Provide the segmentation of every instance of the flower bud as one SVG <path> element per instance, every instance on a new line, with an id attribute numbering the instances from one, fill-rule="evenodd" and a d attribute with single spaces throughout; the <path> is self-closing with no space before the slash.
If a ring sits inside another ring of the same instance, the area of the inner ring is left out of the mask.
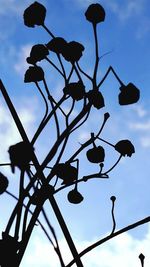
<path id="1" fill-rule="evenodd" d="M 105 12 L 104 8 L 99 4 L 98 3 L 94 4 L 91 4 L 86 11 L 85 14 L 87 20 L 92 23 L 95 24 L 102 22 L 105 20 Z"/>
<path id="2" fill-rule="evenodd" d="M 44 78 L 44 72 L 42 68 L 37 66 L 33 66 L 35 67 L 28 67 L 30 68 L 26 71 L 25 75 L 24 80 L 25 83 L 35 82 L 42 81 Z"/>
<path id="3" fill-rule="evenodd" d="M 36 1 L 34 3 L 30 5 L 27 9 L 25 9 L 23 17 L 24 19 L 24 24 L 29 27 L 34 27 L 36 25 L 44 25 L 44 22 L 46 14 L 46 8 L 41 4 Z"/>

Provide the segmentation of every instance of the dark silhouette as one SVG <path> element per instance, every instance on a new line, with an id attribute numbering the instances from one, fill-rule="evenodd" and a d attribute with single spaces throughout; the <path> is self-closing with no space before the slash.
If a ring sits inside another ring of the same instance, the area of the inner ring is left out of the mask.
<path id="1" fill-rule="evenodd" d="M 110 66 L 103 78 L 99 82 L 97 76 L 100 58 L 99 53 L 99 44 L 97 32 L 97 25 L 105 21 L 105 9 L 99 4 L 91 4 L 87 9 L 85 13 L 85 18 L 92 26 L 94 35 L 95 49 L 95 60 L 92 77 L 86 73 L 79 64 L 80 58 L 84 56 L 84 46 L 78 42 L 74 41 L 68 42 L 62 37 L 57 37 L 45 26 L 46 9 L 42 4 L 35 2 L 24 11 L 24 24 L 28 27 L 42 26 L 50 36 L 50 41 L 46 44 L 38 44 L 33 46 L 27 60 L 29 67 L 25 73 L 24 82 L 27 83 L 33 82 L 40 93 L 45 105 L 45 114 L 31 140 L 28 137 L 22 123 L 8 94 L 1 80 L 0 83 L 0 89 L 22 139 L 22 141 L 16 144 L 12 144 L 8 149 L 10 160 L 8 164 L 11 168 L 13 174 L 18 167 L 20 175 L 19 193 L 17 197 L 11 193 L 8 189 L 9 182 L 7 177 L 0 173 L 0 194 L 5 192 L 15 199 L 17 202 L 2 234 L 0 242 L 0 266 L 5 267 L 13 266 L 14 267 L 20 266 L 21 261 L 26 250 L 32 232 L 37 222 L 53 247 L 60 261 L 60 266 L 65 267 L 72 266 L 75 262 L 77 267 L 83 267 L 82 256 L 98 246 L 118 235 L 150 221 L 150 217 L 145 218 L 117 231 L 114 209 L 116 199 L 115 195 L 110 197 L 112 204 L 112 220 L 113 224 L 109 235 L 91 245 L 82 251 L 78 252 L 73 241 L 70 233 L 55 199 L 55 194 L 66 188 L 70 188 L 67 197 L 68 201 L 73 204 L 79 204 L 85 199 L 79 191 L 79 184 L 93 178 L 104 179 L 109 179 L 109 174 L 118 164 L 123 156 L 131 157 L 135 150 L 134 145 L 128 140 L 119 140 L 115 145 L 101 138 L 101 133 L 107 121 L 110 117 L 109 113 L 101 111 L 103 115 L 103 120 L 97 132 L 92 132 L 90 138 L 86 141 L 64 162 L 62 158 L 68 144 L 68 140 L 72 133 L 85 123 L 93 109 L 100 110 L 105 106 L 104 98 L 100 90 L 103 83 L 111 70 L 118 82 L 120 87 L 119 100 L 119 105 L 126 105 L 135 103 L 139 100 L 140 94 L 139 90 L 132 82 L 125 86 L 112 67 Z M 36 142 L 43 130 L 52 119 L 54 119 L 56 130 L 56 138 L 43 162 L 40 164 L 36 155 Z M 45 201 L 48 201 L 54 212 L 67 242 L 73 257 L 72 261 L 65 266 L 63 257 L 55 231 L 44 208 Z M 43 69 L 38 65 L 42 60 L 46 60 L 60 75 L 64 82 L 62 89 L 62 95 L 58 102 L 53 97 L 49 89 Z M 86 149 L 87 162 L 97 165 L 99 169 L 98 173 L 86 174 L 82 177 L 79 177 L 79 167 L 81 163 L 79 157 L 80 153 Z M 105 150 L 102 144 L 104 143 L 118 154 L 118 160 L 107 169 L 105 167 Z M 75 118 L 71 118 L 75 103 L 82 103 L 82 107 Z M 58 66 L 50 59 L 49 51 L 56 54 L 59 63 Z M 70 109 L 67 113 L 63 108 L 63 103 L 70 98 Z M 40 212 L 43 214 L 48 230 L 45 227 L 38 219 Z M 60 122 L 58 118 L 58 110 L 61 114 L 64 121 L 64 130 L 60 126 Z M 142 267 L 144 266 L 144 255 L 140 253 L 139 257 Z M 90 83 L 91 88 L 86 88 L 84 78 L 88 79 Z M 27 185 L 24 184 L 25 175 L 29 176 L 29 181 Z M 46 177 L 44 170 L 49 168 L 49 173 Z M 69 75 L 66 70 L 65 63 L 70 69 Z M 14 234 L 9 235 L 13 225 Z M 49 167 L 49 163 L 54 160 L 53 166 Z M 96 141 L 100 141 L 100 145 L 96 145 Z M 44 90 L 40 88 L 44 85 Z"/>

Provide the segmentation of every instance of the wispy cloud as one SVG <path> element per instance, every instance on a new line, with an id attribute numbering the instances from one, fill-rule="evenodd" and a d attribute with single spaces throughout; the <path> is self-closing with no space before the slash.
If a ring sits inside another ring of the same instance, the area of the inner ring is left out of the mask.
<path id="1" fill-rule="evenodd" d="M 150 238 L 150 228 L 147 233 L 143 239 L 139 240 L 133 237 L 130 233 L 126 233 L 120 236 L 115 238 L 111 241 L 103 245 L 98 247 L 97 249 L 93 250 L 82 258 L 85 267 L 101 267 L 108 266 L 106 267 L 119 266 L 125 267 L 130 266 L 135 267 L 140 266 L 140 262 L 138 257 L 141 252 L 145 255 L 145 266 L 149 266 L 150 264 L 149 250 Z M 32 241 L 32 245 L 31 245 L 30 249 L 32 248 L 32 254 L 30 250 L 29 251 L 25 256 L 22 263 L 22 267 L 31 266 L 41 267 L 46 267 L 50 265 L 51 267 L 55 267 L 59 266 L 59 262 L 56 256 L 52 247 L 48 243 L 38 236 L 36 235 Z M 65 262 L 68 263 L 71 258 L 66 243 L 62 240 L 60 240 L 60 245 L 64 258 Z M 76 240 L 76 242 L 79 252 L 83 249 L 88 246 L 96 240 L 86 241 L 87 240 L 82 241 Z"/>
<path id="2" fill-rule="evenodd" d="M 15 63 L 14 66 L 15 71 L 20 75 L 23 76 L 25 72 L 29 66 L 27 62 L 26 63 L 26 59 L 29 55 L 31 50 L 32 45 L 31 44 L 27 44 L 22 46 L 21 46 L 19 51 L 17 53 L 17 58 Z"/>
<path id="3" fill-rule="evenodd" d="M 11 145 L 17 142 L 21 141 L 21 138 L 18 131 L 16 126 L 6 106 L 1 103 L 0 110 L 0 130 L 1 128 L 0 135 L 1 152 L 0 157 L 1 163 L 7 161 L 8 161 L 8 155 L 7 151 L 10 145 Z M 36 120 L 36 115 L 35 117 L 36 112 L 35 107 L 38 105 L 33 105 L 34 99 L 32 99 L 32 103 L 30 99 L 26 99 L 21 102 L 25 104 L 17 110 L 20 118 L 26 130 L 29 135 L 30 136 L 33 132 Z"/>

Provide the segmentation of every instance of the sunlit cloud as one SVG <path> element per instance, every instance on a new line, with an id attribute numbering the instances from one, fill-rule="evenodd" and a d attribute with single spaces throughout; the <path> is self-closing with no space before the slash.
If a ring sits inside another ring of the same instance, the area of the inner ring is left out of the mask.
<path id="1" fill-rule="evenodd" d="M 145 266 L 149 266 L 150 264 L 149 250 L 150 236 L 150 228 L 148 228 L 147 234 L 140 240 L 133 237 L 129 232 L 119 236 L 104 244 L 91 251 L 90 253 L 85 255 L 82 259 L 85 267 L 104 267 L 120 266 L 125 267 L 130 266 L 135 267 L 140 266 L 140 261 L 138 257 L 141 252 L 145 255 Z M 32 246 L 32 254 L 29 250 L 25 256 L 22 263 L 22 267 L 31 266 L 41 267 L 46 267 L 50 265 L 52 267 L 59 267 L 59 262 L 52 246 L 47 243 L 46 240 L 42 239 L 40 235 L 35 235 L 33 239 Z M 72 259 L 65 241 L 61 240 L 59 241 L 62 254 L 66 263 L 67 263 Z M 75 242 L 79 251 L 81 251 L 92 243 L 99 240 L 95 238 L 94 240 L 86 240 L 82 241 L 77 239 Z"/>
<path id="2" fill-rule="evenodd" d="M 17 57 L 16 61 L 14 65 L 14 68 L 17 73 L 22 76 L 26 73 L 25 72 L 29 66 L 27 62 L 26 63 L 26 59 L 30 54 L 31 49 L 32 45 L 31 44 L 27 44 L 23 46 L 22 46 L 18 52 L 17 53 Z"/>

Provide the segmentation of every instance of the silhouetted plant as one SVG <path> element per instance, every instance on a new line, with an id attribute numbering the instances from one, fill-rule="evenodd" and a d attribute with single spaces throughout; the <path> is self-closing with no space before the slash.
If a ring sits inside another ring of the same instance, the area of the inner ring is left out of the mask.
<path id="1" fill-rule="evenodd" d="M 93 28 L 95 47 L 95 62 L 92 75 L 91 76 L 82 69 L 79 63 L 80 59 L 84 54 L 85 47 L 80 43 L 75 41 L 67 42 L 64 38 L 55 36 L 45 25 L 46 9 L 42 4 L 35 2 L 24 11 L 24 24 L 28 27 L 42 26 L 50 36 L 50 41 L 46 44 L 37 44 L 32 47 L 30 54 L 26 60 L 30 65 L 25 74 L 24 79 L 25 83 L 33 82 L 40 93 L 45 105 L 45 114 L 31 140 L 30 141 L 9 96 L 1 80 L 0 83 L 0 88 L 7 105 L 15 122 L 22 139 L 19 143 L 11 145 L 8 150 L 10 161 L 8 164 L 11 168 L 12 173 L 15 173 L 15 168 L 19 168 L 20 178 L 19 192 L 17 197 L 8 190 L 8 179 L 0 172 L 0 194 L 5 192 L 15 199 L 17 202 L 7 224 L 0 241 L 0 266 L 4 267 L 13 266 L 19 266 L 21 262 L 35 225 L 39 224 L 58 256 L 62 267 L 67 267 L 72 266 L 75 262 L 78 267 L 83 267 L 82 256 L 91 250 L 116 236 L 121 234 L 140 225 L 150 221 L 150 217 L 145 218 L 126 227 L 116 231 L 116 223 L 114 211 L 116 197 L 111 195 L 112 209 L 111 211 L 113 224 L 112 229 L 109 235 L 91 245 L 79 253 L 76 248 L 63 217 L 54 197 L 56 193 L 72 186 L 67 195 L 68 201 L 73 204 L 80 204 L 84 199 L 78 188 L 80 183 L 95 178 L 109 178 L 108 174 L 117 166 L 123 156 L 131 157 L 135 150 L 134 145 L 128 140 L 119 140 L 115 145 L 108 141 L 101 138 L 101 134 L 106 123 L 110 116 L 107 112 L 103 114 L 103 120 L 97 132 L 92 132 L 89 139 L 82 144 L 67 160 L 63 161 L 63 156 L 67 149 L 68 140 L 72 133 L 83 125 L 88 119 L 90 114 L 95 107 L 97 111 L 101 109 L 105 106 L 104 96 L 100 90 L 101 86 L 111 71 L 119 83 L 120 87 L 120 92 L 118 97 L 120 105 L 127 105 L 135 103 L 139 100 L 140 94 L 139 89 L 132 83 L 125 85 L 121 80 L 112 67 L 110 66 L 103 78 L 99 82 L 97 76 L 100 58 L 99 51 L 99 44 L 97 32 L 98 24 L 105 21 L 105 10 L 99 3 L 92 4 L 86 9 L 85 16 L 87 21 L 91 23 Z M 73 257 L 71 262 L 65 265 L 56 235 L 55 231 L 50 222 L 50 219 L 45 210 L 44 204 L 47 199 L 51 204 L 69 247 Z M 36 155 L 36 142 L 47 125 L 54 118 L 56 128 L 56 139 L 53 144 L 49 147 L 49 151 L 42 163 L 40 164 Z M 51 94 L 43 69 L 38 65 L 42 60 L 46 60 L 59 74 L 64 81 L 62 85 L 62 96 L 57 102 Z M 79 157 L 80 153 L 86 149 L 87 160 L 91 163 L 99 165 L 99 172 L 90 174 L 85 173 L 84 177 L 79 177 L 79 169 L 81 163 Z M 103 142 L 119 154 L 118 160 L 107 169 L 105 167 L 105 150 L 102 144 Z M 71 117 L 75 104 L 79 102 L 82 103 L 82 107 L 75 118 Z M 41 211 L 49 230 L 48 231 L 38 218 Z M 51 59 L 49 51 L 56 54 L 59 64 L 55 64 Z M 64 110 L 63 105 L 70 98 L 70 108 L 68 112 Z M 139 257 L 142 267 L 144 266 L 144 255 L 140 253 Z M 84 78 L 88 79 L 90 85 L 90 89 L 86 88 Z M 58 120 L 58 111 L 62 115 L 63 123 Z M 29 178 L 29 182 L 25 184 L 25 178 L 26 174 Z M 14 225 L 14 233 L 11 237 L 10 232 Z M 45 175 L 44 169 L 49 169 L 49 174 Z M 99 142 L 98 146 L 95 141 Z"/>

